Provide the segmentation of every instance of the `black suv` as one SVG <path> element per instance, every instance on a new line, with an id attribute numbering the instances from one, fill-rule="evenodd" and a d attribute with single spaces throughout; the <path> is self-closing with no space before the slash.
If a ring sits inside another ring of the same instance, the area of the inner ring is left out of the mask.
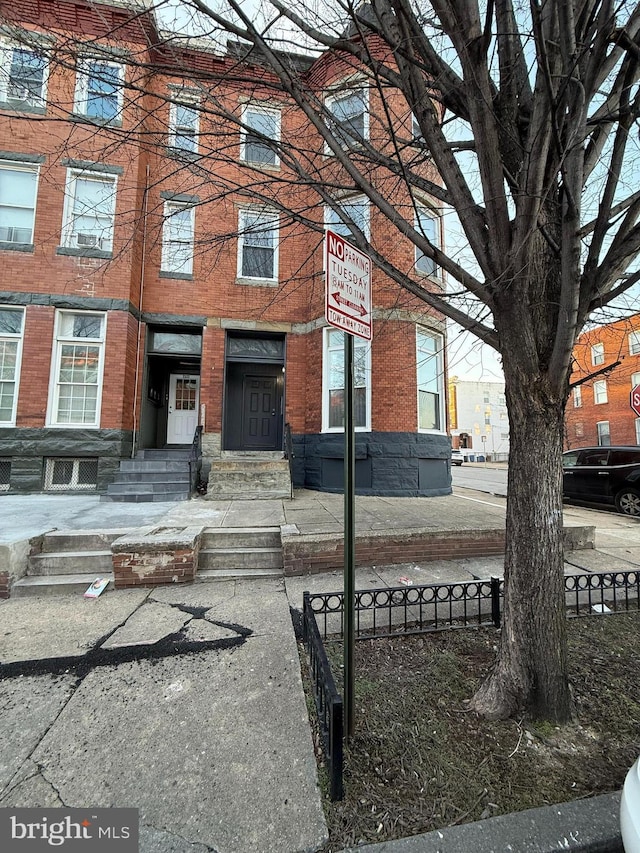
<path id="1" fill-rule="evenodd" d="M 640 518 L 640 446 L 601 447 L 579 448 L 563 453 L 563 492 L 565 498 L 595 503 L 614 504 L 618 510 L 624 514 Z"/>

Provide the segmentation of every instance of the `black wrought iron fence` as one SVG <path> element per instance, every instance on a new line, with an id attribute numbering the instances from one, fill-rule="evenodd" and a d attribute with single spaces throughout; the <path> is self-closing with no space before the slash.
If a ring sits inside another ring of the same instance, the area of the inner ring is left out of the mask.
<path id="1" fill-rule="evenodd" d="M 284 429 L 284 451 L 285 457 L 288 461 L 290 481 L 290 496 L 292 500 L 294 496 L 293 479 L 293 462 L 294 456 L 292 438 L 291 427 L 289 423 L 287 422 Z"/>
<path id="2" fill-rule="evenodd" d="M 330 795 L 332 800 L 340 800 L 343 796 L 343 701 L 337 689 L 316 620 L 309 604 L 310 593 L 305 592 L 303 598 L 303 638 L 308 656 L 312 686 L 330 785 Z"/>

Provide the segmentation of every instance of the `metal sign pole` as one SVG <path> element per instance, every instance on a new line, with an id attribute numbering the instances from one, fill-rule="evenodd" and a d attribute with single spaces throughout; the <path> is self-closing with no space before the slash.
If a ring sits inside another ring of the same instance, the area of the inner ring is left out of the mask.
<path id="1" fill-rule="evenodd" d="M 344 688 L 345 710 L 345 734 L 347 742 L 354 732 L 355 677 L 354 672 L 355 614 L 355 580 L 354 575 L 355 553 L 355 442 L 354 419 L 354 354 L 353 335 L 344 332 L 344 403 L 345 407 L 344 428 Z"/>

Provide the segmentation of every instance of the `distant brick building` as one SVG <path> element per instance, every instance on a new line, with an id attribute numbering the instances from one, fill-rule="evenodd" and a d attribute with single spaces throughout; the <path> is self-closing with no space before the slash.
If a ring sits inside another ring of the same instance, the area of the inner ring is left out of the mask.
<path id="1" fill-rule="evenodd" d="M 324 489 L 341 488 L 343 378 L 341 336 L 324 323 L 322 239 L 319 233 L 285 216 L 285 209 L 296 205 L 309 219 L 345 232 L 340 216 L 300 183 L 281 156 L 280 140 L 302 139 L 332 185 L 340 172 L 305 116 L 282 97 L 264 69 L 204 43 L 183 44 L 166 41 L 159 31 L 149 2 L 45 0 L 13 4 L 1 0 L 0 41 L 0 488 L 15 491 L 88 488 L 104 491 L 121 462 L 139 449 L 190 444 L 197 424 L 202 425 L 204 455 L 210 462 L 229 452 L 281 452 L 286 423 L 290 425 L 295 453 L 295 485 Z M 373 271 L 374 344 L 356 346 L 357 487 L 362 494 L 433 495 L 450 492 L 444 373 L 444 319 L 379 273 Z M 375 142 L 379 92 L 345 75 L 354 72 L 329 53 L 307 63 L 307 79 L 338 120 Z M 341 193 L 339 207 L 424 288 L 443 287 L 437 268 L 391 228 L 363 196 Z M 436 243 L 443 238 L 438 206 L 426 195 L 414 216 Z M 252 187 L 282 175 L 271 206 L 253 198 Z M 406 104 L 395 103 L 392 110 L 411 138 L 413 120 Z"/>
<path id="2" fill-rule="evenodd" d="M 630 392 L 633 386 L 640 385 L 640 314 L 635 314 L 630 318 L 591 329 L 580 336 L 574 349 L 574 366 L 571 378 L 572 384 L 620 361 L 617 366 L 583 382 L 573 389 L 566 407 L 565 445 L 566 449 L 598 445 L 640 445 L 640 420 L 630 407 Z"/>

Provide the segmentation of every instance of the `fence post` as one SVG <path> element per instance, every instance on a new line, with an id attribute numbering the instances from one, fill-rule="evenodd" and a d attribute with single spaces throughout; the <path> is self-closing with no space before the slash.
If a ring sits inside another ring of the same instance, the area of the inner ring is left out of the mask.
<path id="1" fill-rule="evenodd" d="M 501 626 L 500 592 L 500 579 L 493 576 L 490 578 L 491 592 L 491 606 L 492 620 L 495 627 L 498 628 Z"/>

